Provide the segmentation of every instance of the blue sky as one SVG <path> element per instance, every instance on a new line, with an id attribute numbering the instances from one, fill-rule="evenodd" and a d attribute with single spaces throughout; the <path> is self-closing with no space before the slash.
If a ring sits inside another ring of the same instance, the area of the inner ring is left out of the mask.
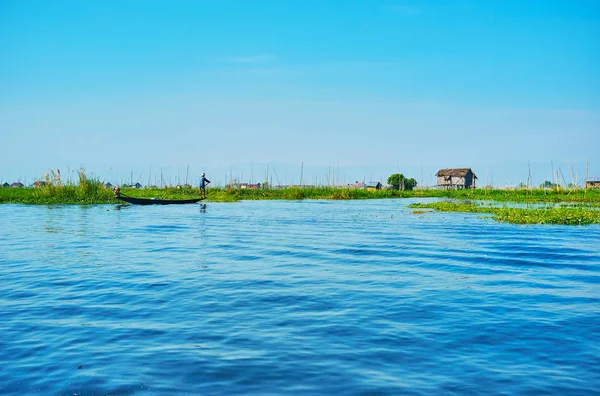
<path id="1" fill-rule="evenodd" d="M 54 1 L 0 0 L 0 143 L 0 182 L 19 180 L 31 182 L 52 168 L 75 169 L 81 166 L 102 179 L 118 182 L 133 177 L 144 184 L 162 174 L 173 183 L 190 169 L 188 179 L 195 180 L 203 170 L 219 183 L 232 176 L 256 181 L 275 171 L 281 183 L 298 183 L 302 162 L 305 179 L 323 183 L 335 169 L 336 181 L 379 180 L 399 171 L 428 185 L 440 167 L 473 167 L 480 181 L 503 185 L 526 181 L 530 162 L 535 183 L 551 178 L 551 169 L 560 169 L 567 181 L 585 176 L 585 158 L 589 158 L 589 174 L 600 177 L 600 1 L 397 1 L 385 0 L 159 1 Z"/>

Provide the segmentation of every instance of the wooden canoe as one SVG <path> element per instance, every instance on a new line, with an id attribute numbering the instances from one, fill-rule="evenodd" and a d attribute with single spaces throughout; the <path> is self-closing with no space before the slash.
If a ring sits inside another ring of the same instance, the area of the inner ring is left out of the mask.
<path id="1" fill-rule="evenodd" d="M 115 197 L 118 199 L 127 202 L 131 204 L 144 205 L 159 205 L 182 204 L 188 204 L 197 203 L 205 198 L 188 199 L 180 200 L 168 200 L 153 198 L 147 199 L 149 198 L 136 198 L 120 195 Z"/>

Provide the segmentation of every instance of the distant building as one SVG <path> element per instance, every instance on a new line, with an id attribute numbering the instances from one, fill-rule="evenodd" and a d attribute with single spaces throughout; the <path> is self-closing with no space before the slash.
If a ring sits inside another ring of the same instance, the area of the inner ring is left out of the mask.
<path id="1" fill-rule="evenodd" d="M 379 182 L 369 182 L 365 184 L 365 188 L 369 191 L 376 191 L 381 190 L 382 186 L 383 185 Z"/>
<path id="2" fill-rule="evenodd" d="M 36 181 L 33 183 L 33 187 L 36 188 L 40 188 L 45 187 L 47 183 L 45 182 L 47 181 Z"/>
<path id="3" fill-rule="evenodd" d="M 104 187 L 107 189 L 112 189 L 113 187 L 113 185 L 109 182 L 108 182 L 104 184 Z"/>
<path id="4" fill-rule="evenodd" d="M 437 186 L 441 188 L 450 189 L 459 189 L 474 188 L 477 186 L 475 181 L 477 178 L 470 168 L 449 168 L 439 170 L 436 175 L 437 177 Z"/>
<path id="5" fill-rule="evenodd" d="M 132 188 L 140 189 L 144 187 L 138 182 L 136 184 L 129 186 Z"/>
<path id="6" fill-rule="evenodd" d="M 10 184 L 9 184 L 6 182 L 2 184 L 2 187 L 6 188 L 10 187 Z"/>
<path id="7" fill-rule="evenodd" d="M 600 190 L 600 177 L 591 177 L 586 180 L 586 188 L 599 188 Z"/>
<path id="8" fill-rule="evenodd" d="M 232 183 L 227 186 L 228 188 L 243 189 L 261 189 L 262 186 L 261 183 L 254 184 L 248 183 Z"/>
<path id="9" fill-rule="evenodd" d="M 24 186 L 24 184 L 20 182 L 16 182 L 12 183 L 10 187 L 13 188 L 23 188 Z"/>
<path id="10" fill-rule="evenodd" d="M 356 181 L 355 183 L 351 183 L 346 186 L 349 188 L 365 188 L 365 183 Z"/>

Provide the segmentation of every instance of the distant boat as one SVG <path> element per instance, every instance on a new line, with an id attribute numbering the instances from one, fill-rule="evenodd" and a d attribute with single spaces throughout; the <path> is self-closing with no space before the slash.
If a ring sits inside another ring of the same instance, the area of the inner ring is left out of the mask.
<path id="1" fill-rule="evenodd" d="M 190 204 L 198 202 L 206 198 L 202 198 L 179 200 L 168 200 L 153 198 L 147 199 L 149 198 L 136 198 L 118 195 L 114 198 L 127 202 L 131 204 L 144 205 L 159 205 L 182 204 Z"/>

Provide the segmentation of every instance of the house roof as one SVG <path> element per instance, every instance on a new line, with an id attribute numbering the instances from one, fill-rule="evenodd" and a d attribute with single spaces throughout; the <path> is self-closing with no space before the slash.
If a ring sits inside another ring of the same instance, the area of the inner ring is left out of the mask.
<path id="1" fill-rule="evenodd" d="M 367 187 L 376 187 L 381 185 L 381 183 L 379 182 L 369 182 L 364 185 Z"/>
<path id="2" fill-rule="evenodd" d="M 600 177 L 590 177 L 586 180 L 589 182 L 600 182 Z"/>
<path id="3" fill-rule="evenodd" d="M 450 176 L 455 177 L 463 177 L 470 171 L 472 172 L 475 178 L 477 178 L 470 168 L 448 168 L 446 169 L 442 169 L 437 172 L 436 176 L 440 177 L 441 176 L 446 177 Z"/>

